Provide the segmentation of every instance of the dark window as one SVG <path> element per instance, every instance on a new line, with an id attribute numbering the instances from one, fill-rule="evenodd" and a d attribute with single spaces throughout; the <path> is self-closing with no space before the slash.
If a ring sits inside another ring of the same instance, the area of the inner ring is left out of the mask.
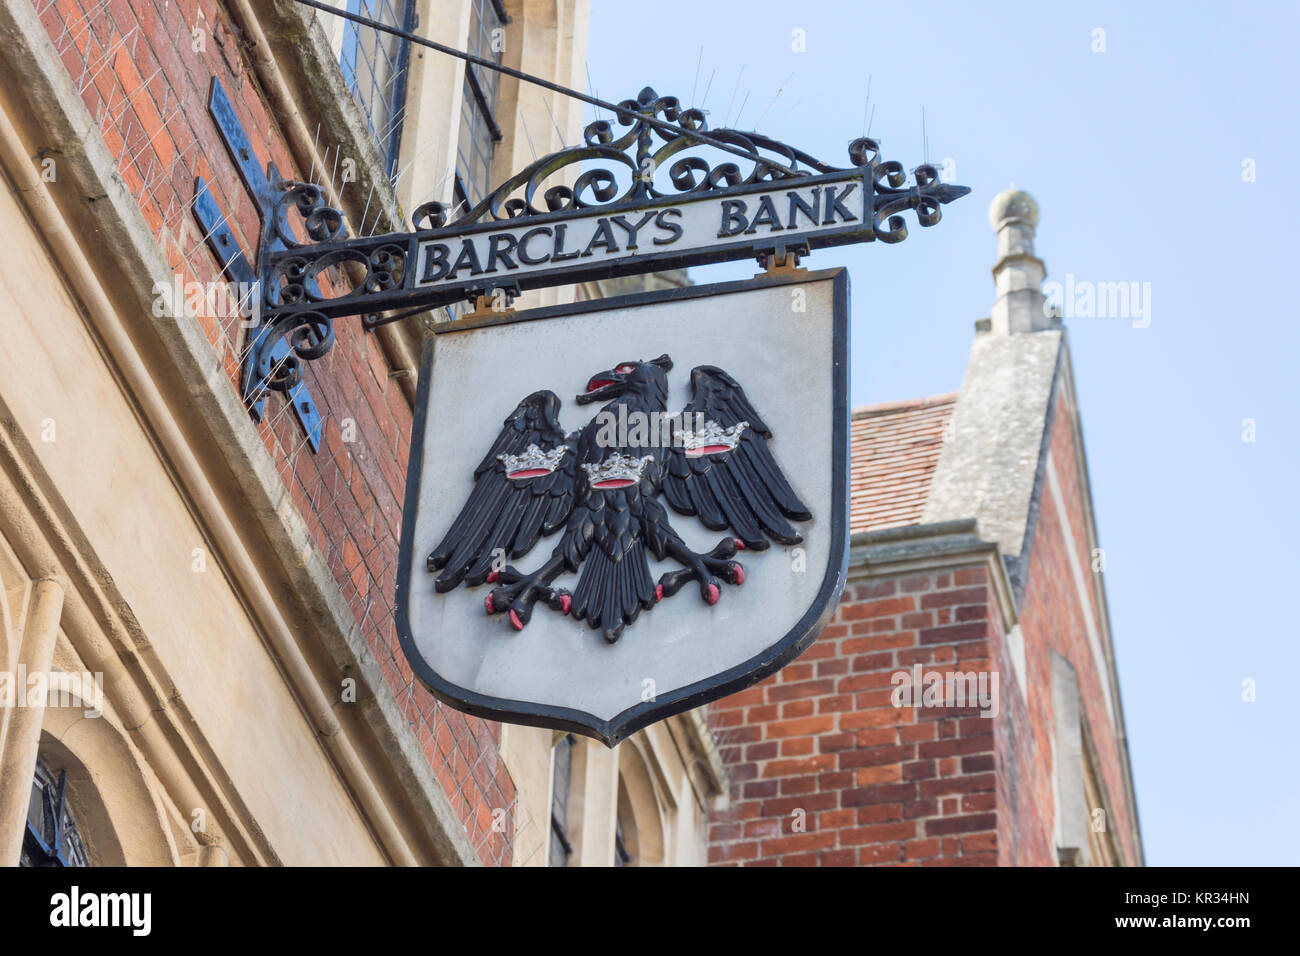
<path id="1" fill-rule="evenodd" d="M 410 54 L 409 40 L 346 20 L 340 60 L 343 74 L 384 158 L 389 176 L 395 173 L 405 109 L 405 93 Z M 415 24 L 414 0 L 348 0 L 347 8 L 350 12 L 411 33 Z"/>
<path id="2" fill-rule="evenodd" d="M 68 808 L 66 798 L 66 772 L 60 772 L 57 777 L 42 764 L 37 765 L 29 805 L 26 831 L 20 858 L 20 867 L 88 867 L 89 862 L 78 828 Z"/>
<path id="3" fill-rule="evenodd" d="M 622 776 L 620 773 L 616 814 L 616 825 L 614 855 L 614 867 L 624 867 L 633 865 L 637 844 L 637 833 L 629 796 Z"/>
<path id="4" fill-rule="evenodd" d="M 555 867 L 565 867 L 573 848 L 568 839 L 568 806 L 573 748 L 576 742 L 573 734 L 568 734 L 554 747 L 554 767 L 551 812 L 551 827 L 549 865 Z"/>
<path id="5" fill-rule="evenodd" d="M 627 849 L 624 841 L 623 824 L 621 817 L 616 821 L 615 848 L 615 861 L 614 865 L 617 867 L 626 867 L 631 861 L 631 856 Z"/>
<path id="6" fill-rule="evenodd" d="M 496 71 L 466 62 L 466 67 L 456 165 L 455 198 L 458 210 L 479 203 L 489 191 L 493 152 L 502 135 L 496 116 L 500 74 Z M 501 64 L 504 50 L 504 27 L 509 21 L 501 0 L 471 0 L 471 18 L 466 50 L 472 54 Z"/>

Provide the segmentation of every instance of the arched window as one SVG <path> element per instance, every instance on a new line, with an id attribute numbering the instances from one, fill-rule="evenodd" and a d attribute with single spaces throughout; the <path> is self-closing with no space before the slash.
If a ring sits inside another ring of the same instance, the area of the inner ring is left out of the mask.
<path id="1" fill-rule="evenodd" d="M 644 740 L 634 738 L 620 745 L 616 813 L 614 866 L 659 866 L 665 862 L 664 812 L 646 757 Z"/>
<path id="2" fill-rule="evenodd" d="M 56 776 L 41 762 L 36 766 L 29 806 L 26 830 L 20 860 L 20 867 L 88 867 L 89 860 L 76 823 L 68 807 L 66 796 L 67 776 L 64 770 Z"/>

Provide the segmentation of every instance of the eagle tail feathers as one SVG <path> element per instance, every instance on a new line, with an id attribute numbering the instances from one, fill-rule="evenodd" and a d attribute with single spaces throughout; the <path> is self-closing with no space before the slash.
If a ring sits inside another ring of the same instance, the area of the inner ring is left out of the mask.
<path id="1" fill-rule="evenodd" d="M 651 575 L 643 543 L 638 540 L 616 558 L 612 557 L 601 547 L 592 547 L 583 565 L 578 584 L 573 594 L 571 612 L 577 618 L 586 620 L 591 628 L 604 630 L 606 639 L 611 643 L 618 641 L 624 627 L 634 621 L 641 610 L 651 608 L 657 601 L 655 582 Z"/>

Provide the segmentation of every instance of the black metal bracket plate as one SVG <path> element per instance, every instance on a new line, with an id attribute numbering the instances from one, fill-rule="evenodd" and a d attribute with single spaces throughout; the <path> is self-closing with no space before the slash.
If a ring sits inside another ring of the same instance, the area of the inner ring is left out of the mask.
<path id="1" fill-rule="evenodd" d="M 275 214 L 276 204 L 283 191 L 278 185 L 280 178 L 275 166 L 271 163 L 269 176 L 260 166 L 247 135 L 220 80 L 214 77 L 210 97 L 210 111 L 226 146 L 240 171 L 241 177 L 259 213 L 263 242 L 276 231 L 268 228 L 269 217 Z M 227 222 L 227 218 L 208 188 L 208 184 L 201 178 L 196 183 L 195 214 L 227 276 L 235 282 L 249 284 L 260 310 L 261 290 L 254 285 L 258 279 L 256 270 L 240 246 Z M 259 422 L 264 419 L 267 387 L 257 376 L 255 362 L 259 341 L 272 330 L 269 323 L 250 326 L 241 364 L 241 392 L 252 417 Z M 286 395 L 313 451 L 319 451 L 323 433 L 323 420 L 305 382 L 298 382 Z M 282 338 L 270 348 L 271 362 L 278 364 L 290 358 L 291 349 L 287 341 Z M 277 238 L 269 248 L 277 251 L 286 247 Z"/>

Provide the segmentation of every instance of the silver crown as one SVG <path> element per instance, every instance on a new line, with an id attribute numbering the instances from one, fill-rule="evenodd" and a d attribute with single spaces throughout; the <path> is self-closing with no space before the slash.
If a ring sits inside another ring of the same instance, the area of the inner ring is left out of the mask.
<path id="1" fill-rule="evenodd" d="M 710 420 L 698 431 L 684 430 L 679 434 L 687 457 L 698 457 L 704 454 L 715 454 L 734 449 L 749 422 L 742 421 L 728 428 L 724 428 L 718 422 Z"/>
<path id="2" fill-rule="evenodd" d="M 537 444 L 530 444 L 520 455 L 500 454 L 496 457 L 501 461 L 508 477 L 517 480 L 538 476 L 543 473 L 549 474 L 557 468 L 563 456 L 569 450 L 567 445 L 559 445 L 549 451 L 543 451 Z"/>
<path id="3" fill-rule="evenodd" d="M 654 460 L 652 455 L 636 458 L 616 453 L 597 463 L 584 463 L 580 466 L 586 471 L 590 486 L 597 487 L 608 482 L 633 483 L 638 482 L 646 465 Z"/>

